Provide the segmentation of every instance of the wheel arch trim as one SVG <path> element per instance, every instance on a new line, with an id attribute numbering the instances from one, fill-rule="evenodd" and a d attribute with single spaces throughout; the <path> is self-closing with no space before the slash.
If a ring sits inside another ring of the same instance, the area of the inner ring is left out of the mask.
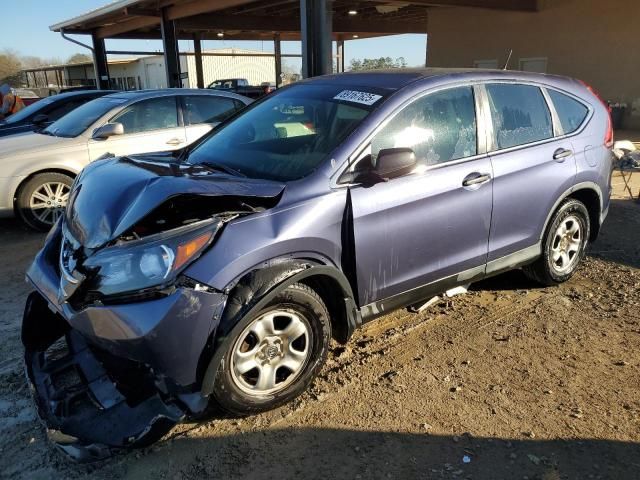
<path id="1" fill-rule="evenodd" d="M 551 220 L 561 203 L 577 191 L 584 190 L 591 190 L 597 194 L 599 202 L 599 209 L 598 216 L 601 224 L 603 220 L 603 198 L 601 189 L 597 183 L 589 181 L 584 181 L 576 184 L 562 193 L 558 198 L 549 211 L 546 218 L 542 229 L 539 236 L 539 242 L 543 241 L 546 231 Z"/>
<path id="2" fill-rule="evenodd" d="M 351 287 L 344 274 L 335 267 L 317 264 L 307 260 L 286 259 L 262 268 L 255 269 L 244 276 L 235 286 L 230 293 L 213 341 L 213 354 L 208 364 L 203 376 L 201 391 L 203 395 L 210 395 L 213 390 L 213 386 L 218 366 L 223 359 L 223 351 L 219 346 L 243 317 L 254 315 L 262 309 L 274 298 L 291 285 L 322 277 L 328 278 L 335 282 L 342 291 L 344 306 L 345 336 L 339 340 L 346 342 L 356 328 L 362 323 L 359 310 L 356 305 Z"/>

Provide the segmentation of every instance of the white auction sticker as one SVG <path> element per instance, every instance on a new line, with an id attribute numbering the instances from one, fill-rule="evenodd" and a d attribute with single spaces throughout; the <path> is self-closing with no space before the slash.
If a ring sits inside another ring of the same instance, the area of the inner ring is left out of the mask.
<path id="1" fill-rule="evenodd" d="M 368 105 L 372 105 L 379 100 L 383 96 L 365 92 L 348 90 L 344 90 L 338 94 L 333 98 L 336 100 L 340 100 L 357 103 Z"/>

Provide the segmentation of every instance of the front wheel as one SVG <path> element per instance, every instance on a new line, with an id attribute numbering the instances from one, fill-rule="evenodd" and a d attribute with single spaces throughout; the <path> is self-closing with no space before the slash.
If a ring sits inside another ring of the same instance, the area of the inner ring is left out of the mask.
<path id="1" fill-rule="evenodd" d="M 254 316 L 243 318 L 222 341 L 220 361 L 214 381 L 212 396 L 214 401 L 228 412 L 237 415 L 246 415 L 273 409 L 297 397 L 308 387 L 322 367 L 326 359 L 331 333 L 329 314 L 322 300 L 314 290 L 304 284 L 293 284 L 274 298 L 272 302 Z"/>
<path id="2" fill-rule="evenodd" d="M 542 256 L 534 263 L 523 268 L 526 275 L 539 283 L 549 286 L 556 285 L 566 281 L 575 273 L 585 253 L 590 233 L 590 223 L 588 211 L 583 203 L 574 199 L 568 199 L 562 203 L 552 218 L 546 231 L 542 246 Z"/>
<path id="3" fill-rule="evenodd" d="M 17 211 L 24 223 L 35 230 L 48 231 L 63 212 L 67 204 L 73 179 L 67 175 L 54 172 L 50 172 L 35 175 L 22 186 L 17 196 Z"/>

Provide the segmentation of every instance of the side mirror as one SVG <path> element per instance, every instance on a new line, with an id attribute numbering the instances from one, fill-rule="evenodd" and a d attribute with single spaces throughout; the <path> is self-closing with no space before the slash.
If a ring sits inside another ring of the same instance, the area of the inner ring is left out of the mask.
<path id="1" fill-rule="evenodd" d="M 38 114 L 33 117 L 32 122 L 32 123 L 36 125 L 40 125 L 45 123 L 49 121 L 48 115 L 44 114 Z"/>
<path id="2" fill-rule="evenodd" d="M 409 173 L 416 167 L 417 163 L 416 156 L 412 149 L 408 148 L 390 148 L 381 150 L 378 154 L 374 171 L 379 177 L 386 179 L 390 179 L 403 176 Z"/>
<path id="3" fill-rule="evenodd" d="M 120 123 L 108 123 L 96 129 L 93 134 L 92 139 L 101 139 L 103 140 L 113 136 L 124 135 L 124 126 Z"/>

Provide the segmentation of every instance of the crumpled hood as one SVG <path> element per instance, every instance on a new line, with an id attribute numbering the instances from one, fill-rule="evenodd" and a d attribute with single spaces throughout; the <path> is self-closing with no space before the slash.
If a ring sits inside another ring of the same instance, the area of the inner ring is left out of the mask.
<path id="1" fill-rule="evenodd" d="M 67 227 L 76 240 L 86 248 L 98 248 L 120 236 L 169 198 L 180 195 L 227 196 L 270 198 L 277 197 L 284 189 L 283 183 L 220 174 L 202 166 L 167 161 L 166 157 L 149 155 L 144 157 L 119 157 L 96 161 L 84 169 L 74 184 L 66 214 Z"/>
<path id="2" fill-rule="evenodd" d="M 35 153 L 44 150 L 48 151 L 54 148 L 65 146 L 72 143 L 77 143 L 77 138 L 65 138 L 31 132 L 26 133 L 11 135 L 0 139 L 0 157 L 28 154 Z M 6 127 L 10 127 L 9 123 Z"/>

